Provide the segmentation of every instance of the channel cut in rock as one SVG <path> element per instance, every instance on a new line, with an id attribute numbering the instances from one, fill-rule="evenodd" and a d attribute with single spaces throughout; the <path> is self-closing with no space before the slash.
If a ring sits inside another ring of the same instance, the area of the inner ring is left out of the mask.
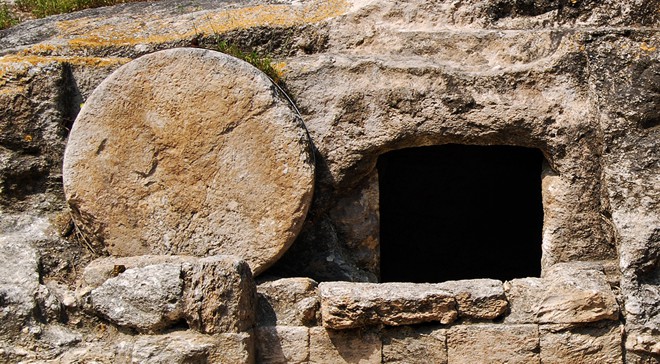
<path id="1" fill-rule="evenodd" d="M 541 174 L 544 157 L 538 149 L 507 146 L 473 146 L 448 144 L 444 145 L 403 149 L 380 155 L 377 166 L 379 175 L 381 232 L 381 282 L 440 282 L 448 280 L 487 278 L 506 280 L 523 277 L 538 277 L 540 273 L 543 209 L 541 197 Z"/>

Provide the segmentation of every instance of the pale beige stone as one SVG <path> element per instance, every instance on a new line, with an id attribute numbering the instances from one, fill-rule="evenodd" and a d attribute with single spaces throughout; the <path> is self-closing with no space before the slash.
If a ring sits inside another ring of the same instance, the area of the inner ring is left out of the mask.
<path id="1" fill-rule="evenodd" d="M 233 334 L 222 334 L 213 336 L 196 333 L 192 331 L 183 331 L 170 333 L 166 335 L 144 336 L 137 336 L 134 341 L 123 343 L 118 351 L 119 362 L 159 364 L 180 363 L 211 363 L 234 364 L 254 364 L 254 358 L 252 338 L 249 333 Z"/>
<path id="2" fill-rule="evenodd" d="M 214 256 L 201 258 L 185 256 L 143 256 L 139 257 L 103 258 L 94 261 L 84 272 L 78 296 L 89 303 L 91 308 L 117 325 L 131 327 L 146 332 L 154 332 L 165 328 L 181 319 L 185 319 L 189 327 L 202 333 L 213 334 L 228 332 L 242 332 L 252 328 L 255 322 L 256 298 L 256 287 L 249 267 L 246 262 L 234 256 Z"/>
<path id="3" fill-rule="evenodd" d="M 184 331 L 175 331 L 159 335 L 132 335 L 117 333 L 101 341 L 95 340 L 70 347 L 63 354 L 52 360 L 43 361 L 37 360 L 29 360 L 30 363 L 68 364 L 74 363 L 123 364 L 189 364 L 196 363 L 231 364 L 255 364 L 253 336 L 250 332 L 237 334 L 232 333 L 213 335 L 205 335 L 189 330 Z"/>
<path id="4" fill-rule="evenodd" d="M 214 256 L 200 259 L 185 272 L 184 306 L 183 315 L 191 328 L 200 332 L 210 334 L 229 332 L 243 332 L 252 328 L 255 322 L 256 294 L 256 287 L 249 268 L 246 262 L 232 256 Z"/>
<path id="5" fill-rule="evenodd" d="M 430 363 L 439 364 L 447 364 L 446 330 L 436 327 L 426 327 L 404 326 L 402 327 L 390 327 L 383 330 L 383 336 L 382 359 L 383 363 L 396 364 L 426 364 Z"/>
<path id="6" fill-rule="evenodd" d="M 319 310 L 320 302 L 317 291 L 317 282 L 307 278 L 285 278 L 276 280 L 263 282 L 257 285 L 258 298 L 257 317 L 257 325 L 262 326 L 312 326 L 316 324 Z"/>
<path id="7" fill-rule="evenodd" d="M 210 353 L 208 363 L 230 364 L 255 364 L 255 356 L 254 333 L 251 331 L 240 333 L 228 333 L 210 336 L 216 343 L 215 350 Z"/>
<path id="8" fill-rule="evenodd" d="M 183 288 L 182 269 L 180 264 L 167 263 L 151 265 L 145 267 L 129 269 L 110 279 L 89 293 L 90 305 L 94 312 L 106 318 L 111 322 L 122 327 L 133 328 L 142 332 L 156 332 L 169 326 L 183 317 Z"/>
<path id="9" fill-rule="evenodd" d="M 540 363 L 539 350 L 539 334 L 537 325 L 522 325 L 481 324 L 477 325 L 460 325 L 450 328 L 447 333 L 448 362 L 452 364 L 492 364 L 501 363 L 514 364 L 519 363 L 523 364 Z"/>
<path id="10" fill-rule="evenodd" d="M 185 254 L 199 256 L 234 254 L 246 260 L 255 274 L 259 274 L 283 254 L 299 232 L 310 202 L 313 188 L 313 167 L 308 139 L 299 118 L 265 75 L 245 62 L 217 52 L 198 49 L 173 49 L 144 56 L 121 67 L 103 82 L 87 100 L 71 130 L 64 158 L 63 176 L 65 192 L 77 225 L 104 243 L 109 253 L 119 256 L 133 256 L 147 254 Z"/>
<path id="11" fill-rule="evenodd" d="M 641 354 L 660 356 L 660 334 L 646 333 L 628 332 L 626 337 L 625 346 L 627 350 L 635 351 Z"/>
<path id="12" fill-rule="evenodd" d="M 473 280 L 450 281 L 444 282 L 439 285 L 453 294 L 457 302 L 459 317 L 474 320 L 491 320 L 500 316 L 506 312 L 508 306 L 502 282 L 498 280 L 490 279 L 471 279 Z"/>
<path id="13" fill-rule="evenodd" d="M 343 330 L 339 331 L 328 329 L 321 327 L 310 328 L 310 351 L 309 364 L 381 364 L 382 343 L 381 339 L 377 333 L 371 331 L 359 330 Z"/>
<path id="14" fill-rule="evenodd" d="M 451 294 L 437 285 L 429 284 L 399 283 L 380 283 L 325 282 L 318 285 L 321 298 L 321 313 L 323 324 L 326 328 L 339 329 L 355 328 L 379 324 L 395 326 L 427 322 L 439 322 L 445 324 L 452 322 L 457 318 L 456 302 Z"/>
<path id="15" fill-rule="evenodd" d="M 141 268 L 152 265 L 163 264 L 174 264 L 191 263 L 196 262 L 199 258 L 188 256 L 181 256 L 177 255 L 173 256 L 159 255 L 143 255 L 145 256 L 127 257 L 102 257 L 94 260 L 84 268 L 80 282 L 81 291 L 87 291 L 95 288 L 101 285 L 110 278 L 115 277 L 126 270 L 136 268 Z"/>
<path id="16" fill-rule="evenodd" d="M 256 354 L 257 362 L 265 364 L 298 364 L 307 363 L 309 356 L 309 328 L 305 327 L 285 326 L 266 326 L 255 329 L 256 339 Z"/>
<path id="17" fill-rule="evenodd" d="M 586 363 L 613 364 L 623 364 L 622 347 L 622 327 L 617 324 L 612 325 L 608 324 L 599 326 L 569 327 L 558 325 L 545 325 L 540 327 L 541 360 L 543 364 Z"/>
<path id="18" fill-rule="evenodd" d="M 504 284 L 506 294 L 510 307 L 510 313 L 505 318 L 506 323 L 547 323 L 552 324 L 585 323 L 603 320 L 614 320 L 618 318 L 619 312 L 618 304 L 603 272 L 595 270 L 571 267 L 568 263 L 553 270 L 543 278 L 531 278 L 515 279 Z"/>

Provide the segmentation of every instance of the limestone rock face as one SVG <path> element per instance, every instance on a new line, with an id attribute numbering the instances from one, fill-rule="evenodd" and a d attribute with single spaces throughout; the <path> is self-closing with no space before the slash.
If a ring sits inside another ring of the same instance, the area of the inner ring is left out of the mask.
<path id="1" fill-rule="evenodd" d="M 657 364 L 660 357 L 660 183 L 660 114 L 660 14 L 657 0 L 551 1 L 532 0 L 410 1 L 319 0 L 243 1 L 198 0 L 193 3 L 165 0 L 96 9 L 30 21 L 0 32 L 0 220 L 9 213 L 40 218 L 65 206 L 61 168 L 67 136 L 82 102 L 91 111 L 91 92 L 118 67 L 157 50 L 186 46 L 215 49 L 219 38 L 273 58 L 304 120 L 316 150 L 315 198 L 300 236 L 269 274 L 291 277 L 310 277 L 318 281 L 378 281 L 379 221 L 377 160 L 381 154 L 397 149 L 441 144 L 512 145 L 541 149 L 547 161 L 542 177 L 542 278 L 515 280 L 505 285 L 510 314 L 493 326 L 474 322 L 464 304 L 474 304 L 481 316 L 499 307 L 461 300 L 460 293 L 453 292 L 459 320 L 446 330 L 449 362 L 479 362 L 489 358 L 511 362 L 617 362 Z M 1 257 L 5 260 L 0 282 L 0 362 L 122 362 L 177 361 L 241 363 L 247 357 L 249 341 L 230 340 L 218 347 L 221 356 L 205 356 L 210 334 L 170 332 L 160 338 L 124 334 L 71 304 L 59 309 L 70 321 L 57 323 L 57 301 L 43 289 L 56 280 L 69 290 L 88 261 L 71 252 L 78 242 L 52 242 L 49 255 L 30 240 L 28 228 L 18 236 L 0 222 Z M 135 253 L 172 254 L 205 244 L 213 255 L 221 244 L 246 237 L 247 229 L 220 236 L 217 223 L 200 223 L 221 215 L 231 224 L 244 206 L 220 205 L 215 214 L 197 206 L 196 196 L 215 196 L 208 179 L 195 175 L 188 191 L 175 196 L 149 195 L 161 201 L 140 200 L 153 217 L 116 213 L 126 231 L 144 220 L 155 245 L 141 246 L 142 233 L 127 234 Z M 390 339 L 388 325 L 379 331 L 310 329 L 309 361 L 334 363 L 396 361 L 407 352 L 424 352 L 414 344 L 436 342 L 435 336 L 409 332 Z M 136 168 L 120 167 L 145 195 L 158 187 L 167 155 L 180 152 L 185 165 L 171 170 L 204 169 L 205 138 L 218 131 L 207 127 L 203 133 L 191 129 L 169 135 L 192 141 L 187 151 L 156 143 L 144 148 L 123 147 L 124 157 L 133 156 Z M 615 289 L 612 296 L 599 272 L 558 277 L 551 272 L 559 263 L 577 261 L 601 262 L 615 268 L 607 271 L 607 282 Z M 93 290 L 115 275 L 113 266 L 85 272 L 84 283 Z M 182 238 L 165 233 L 171 220 L 162 216 L 180 200 Z M 287 303 L 273 308 L 274 316 L 300 326 L 301 311 Z M 126 127 L 125 117 L 112 120 L 124 129 L 112 135 L 143 142 L 153 135 Z M 200 114 L 226 104 L 190 96 L 188 106 Z M 49 258 L 70 262 L 70 275 L 48 276 Z M 89 137 L 89 147 L 102 160 L 116 144 Z M 132 90 L 139 102 L 127 104 L 135 115 L 149 107 L 150 93 Z M 77 334 L 59 339 L 49 327 L 57 325 L 89 333 L 76 345 Z M 119 261 L 127 269 L 170 263 L 181 264 L 183 272 L 190 263 L 164 260 L 147 264 Z M 164 92 L 184 89 L 142 72 Z M 127 195 L 108 189 L 111 196 L 99 196 L 119 207 Z M 166 106 L 149 114 L 156 125 L 160 116 L 179 109 Z M 107 227 L 89 223 L 86 232 L 102 235 Z M 312 302 L 282 295 L 267 302 Z M 47 340 L 60 349 L 41 350 Z M 624 324 L 623 347 L 616 331 Z M 495 293 L 483 302 L 501 303 Z M 199 85 L 210 85 L 209 78 L 198 78 Z M 282 205 L 271 201 L 263 204 L 274 208 Z M 96 163 L 111 171 L 111 163 Z M 176 173 L 186 183 L 188 173 Z M 93 221 L 98 216 L 78 216 Z"/>
<path id="2" fill-rule="evenodd" d="M 452 322 L 457 318 L 456 302 L 451 294 L 440 287 L 428 284 L 392 283 L 373 284 L 369 283 L 326 282 L 319 285 L 319 292 L 321 299 L 321 314 L 324 327 L 335 329 L 347 329 L 379 324 L 395 326 L 437 321 L 444 324 Z"/>
<path id="3" fill-rule="evenodd" d="M 108 280 L 99 287 L 91 291 L 90 296 L 91 305 L 94 310 L 118 325 L 133 328 L 145 332 L 155 332 L 182 318 L 183 314 L 183 304 L 182 300 L 183 284 L 181 266 L 176 264 L 160 264 L 139 268 L 129 269 L 117 276 Z"/>
<path id="4" fill-rule="evenodd" d="M 183 254 L 201 256 L 233 254 L 247 260 L 254 273 L 258 274 L 280 257 L 293 241 L 306 215 L 313 188 L 313 168 L 308 140 L 298 117 L 266 76 L 245 62 L 217 52 L 195 49 L 175 49 L 147 55 L 120 68 L 102 83 L 87 100 L 71 130 L 64 158 L 63 176 L 65 193 L 78 225 L 103 242 L 109 253 L 119 256 L 135 256 L 145 254 Z"/>

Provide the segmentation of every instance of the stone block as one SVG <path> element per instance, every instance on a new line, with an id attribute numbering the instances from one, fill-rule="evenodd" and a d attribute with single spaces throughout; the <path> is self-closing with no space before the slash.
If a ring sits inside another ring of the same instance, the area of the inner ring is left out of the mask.
<path id="1" fill-rule="evenodd" d="M 155 332 L 183 318 L 183 304 L 182 295 L 183 289 L 182 270 L 180 264 L 157 264 L 139 268 L 129 269 L 115 277 L 108 280 L 90 293 L 89 301 L 93 310 L 117 325 L 136 329 L 141 332 Z"/>
<path id="2" fill-rule="evenodd" d="M 307 278 L 286 278 L 277 280 L 264 282 L 257 285 L 258 298 L 257 317 L 257 325 L 262 326 L 311 326 L 316 325 L 320 305 L 317 290 L 317 284 L 314 280 Z"/>
<path id="3" fill-rule="evenodd" d="M 537 325 L 513 325 L 491 324 L 480 324 L 478 325 L 458 325 L 449 329 L 447 333 L 448 362 L 452 364 L 491 364 L 495 363 L 520 364 L 540 363 L 539 348 L 539 334 Z"/>
<path id="4" fill-rule="evenodd" d="M 381 364 L 382 344 L 381 339 L 376 332 L 361 330 L 344 330 L 338 331 L 321 327 L 312 327 L 310 330 L 309 364 Z"/>
<path id="5" fill-rule="evenodd" d="M 256 287 L 249 267 L 245 261 L 233 256 L 214 256 L 201 259 L 190 267 L 185 273 L 184 308 L 184 316 L 190 328 L 208 334 L 213 334 L 227 332 L 243 332 L 253 327 L 255 322 L 256 296 Z"/>
<path id="6" fill-rule="evenodd" d="M 177 363 L 211 363 L 234 364 L 254 364 L 254 358 L 252 336 L 248 333 L 236 334 L 232 333 L 209 336 L 191 331 L 183 331 L 181 332 L 173 332 L 166 335 L 142 335 L 135 337 L 134 341 L 121 345 L 118 351 L 118 359 L 132 363 L 164 364 Z"/>
<path id="7" fill-rule="evenodd" d="M 458 311 L 459 317 L 471 320 L 492 320 L 500 316 L 506 312 L 508 306 L 502 282 L 498 280 L 490 279 L 471 279 L 473 280 L 450 281 L 440 283 L 439 286 L 453 294 L 457 302 Z"/>
<path id="8" fill-rule="evenodd" d="M 458 317 L 456 302 L 451 293 L 437 285 L 429 284 L 397 283 L 384 283 L 380 284 L 368 283 L 334 282 L 328 282 L 319 284 L 319 290 L 321 298 L 321 316 L 325 327 L 335 329 L 348 329 L 380 324 L 394 326 L 413 324 L 427 322 L 439 322 L 445 324 L 452 322 Z"/>
<path id="9" fill-rule="evenodd" d="M 391 327 L 383 329 L 382 338 L 383 343 L 382 352 L 382 362 L 389 364 L 426 364 L 430 363 L 439 364 L 447 364 L 446 329 L 427 327 L 402 326 L 404 327 Z"/>
<path id="10" fill-rule="evenodd" d="M 229 333 L 213 335 L 212 337 L 216 342 L 215 350 L 210 353 L 208 363 L 231 364 L 251 364 L 255 363 L 255 355 L 254 334 L 251 330 L 246 332 L 238 333 Z"/>
<path id="11" fill-rule="evenodd" d="M 617 324 L 606 324 L 597 326 L 590 326 L 566 327 L 562 325 L 545 325 L 540 327 L 540 333 L 541 359 L 543 364 L 584 363 L 615 364 L 623 364 L 622 349 L 622 327 Z"/>
<path id="12" fill-rule="evenodd" d="M 266 326 L 256 328 L 255 332 L 256 336 L 256 354 L 257 362 L 264 364 L 298 364 L 307 363 L 309 359 L 309 328 L 305 327 L 283 326 Z"/>
<path id="13" fill-rule="evenodd" d="M 79 293 L 83 296 L 89 291 L 89 302 L 92 310 L 107 318 L 116 325 L 134 328 L 141 332 L 154 333 L 167 327 L 179 320 L 185 319 L 191 329 L 204 333 L 211 334 L 231 332 L 241 332 L 251 329 L 255 323 L 256 289 L 248 264 L 235 256 L 215 256 L 203 258 L 171 256 L 142 256 L 144 257 L 104 258 L 93 262 L 84 274 L 82 287 Z"/>
<path id="14" fill-rule="evenodd" d="M 619 308 L 615 297 L 602 271 L 583 269 L 572 269 L 570 265 L 562 265 L 563 270 L 556 269 L 552 271 L 543 278 L 531 278 L 515 279 L 504 284 L 506 294 L 510 307 L 510 313 L 504 320 L 508 323 L 534 323 L 557 324 L 584 323 L 593 322 L 603 320 L 617 320 L 619 313 Z"/>

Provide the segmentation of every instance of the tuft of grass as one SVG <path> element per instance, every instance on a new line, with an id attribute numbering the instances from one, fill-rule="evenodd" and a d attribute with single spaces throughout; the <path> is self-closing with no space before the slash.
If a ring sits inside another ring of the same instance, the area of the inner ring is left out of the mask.
<path id="1" fill-rule="evenodd" d="M 134 1 L 136 0 L 17 0 L 16 5 L 23 11 L 32 13 L 35 17 L 40 18 L 52 15 L 72 12 L 89 8 L 93 8 L 114 5 Z"/>
<path id="2" fill-rule="evenodd" d="M 0 6 L 0 30 L 8 28 L 14 25 L 18 24 L 19 20 L 18 18 L 6 3 L 2 3 Z"/>
<path id="3" fill-rule="evenodd" d="M 269 76 L 276 84 L 281 86 L 283 81 L 280 74 L 273 65 L 273 61 L 270 57 L 262 55 L 253 50 L 248 52 L 244 51 L 235 44 L 219 38 L 216 41 L 216 50 L 223 53 L 236 57 L 249 63 Z"/>

